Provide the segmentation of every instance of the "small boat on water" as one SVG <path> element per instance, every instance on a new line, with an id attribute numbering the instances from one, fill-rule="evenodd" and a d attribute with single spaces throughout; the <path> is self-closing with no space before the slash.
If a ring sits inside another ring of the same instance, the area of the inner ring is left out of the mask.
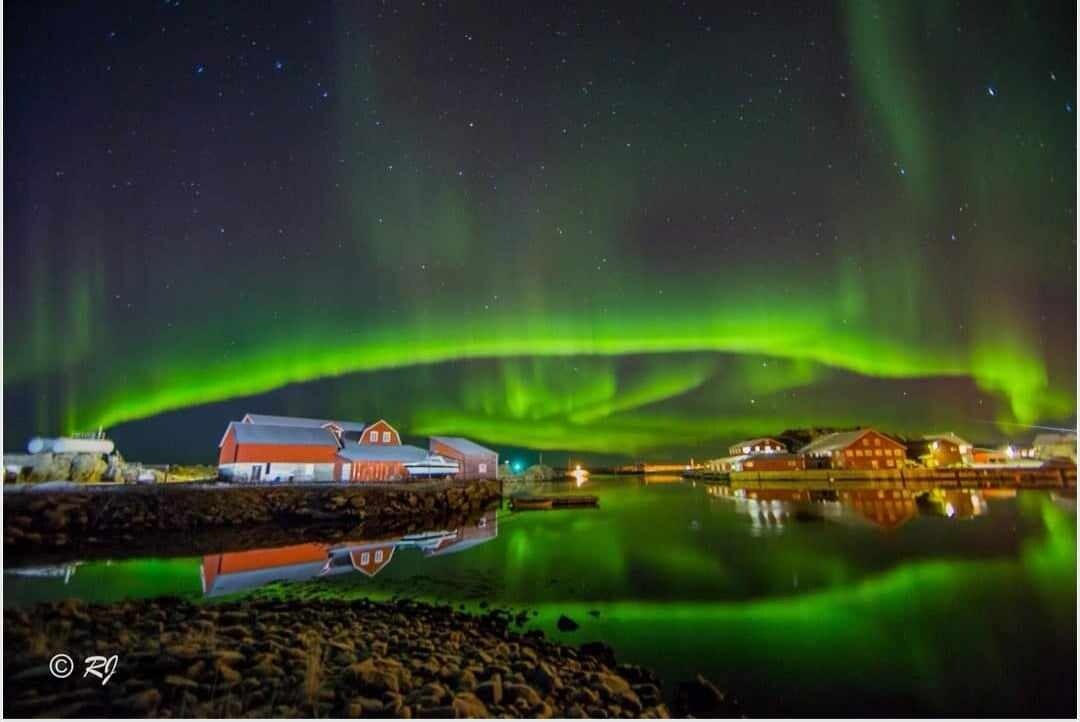
<path id="1" fill-rule="evenodd" d="M 459 468 L 457 461 L 448 460 L 438 454 L 430 454 L 422 460 L 405 463 L 404 467 L 412 478 L 427 478 L 452 476 L 458 474 Z"/>
<path id="2" fill-rule="evenodd" d="M 553 500 L 548 497 L 515 497 L 511 499 L 511 508 L 516 511 L 519 510 L 548 510 L 553 508 Z"/>
<path id="3" fill-rule="evenodd" d="M 598 507 L 598 497 L 583 495 L 566 495 L 564 496 L 532 496 L 512 497 L 510 501 L 512 510 L 544 510 L 556 508 Z"/>

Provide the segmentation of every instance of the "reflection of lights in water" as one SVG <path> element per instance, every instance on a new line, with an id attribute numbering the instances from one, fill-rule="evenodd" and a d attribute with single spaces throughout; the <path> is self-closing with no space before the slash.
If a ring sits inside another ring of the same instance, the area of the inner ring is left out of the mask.
<path id="1" fill-rule="evenodd" d="M 579 465 L 577 465 L 572 473 L 577 487 L 581 487 L 588 480 L 589 472 L 585 470 Z"/>
<path id="2" fill-rule="evenodd" d="M 950 502 L 946 504 L 945 509 L 946 514 L 948 517 L 952 517 L 956 515 L 956 510 L 952 503 Z"/>

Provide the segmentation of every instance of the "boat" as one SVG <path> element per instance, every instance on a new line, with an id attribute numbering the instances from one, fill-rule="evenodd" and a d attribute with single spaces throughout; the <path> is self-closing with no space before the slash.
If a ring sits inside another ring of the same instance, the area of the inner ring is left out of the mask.
<path id="1" fill-rule="evenodd" d="M 438 454 L 428 454 L 423 460 L 405 463 L 404 466 L 410 477 L 417 478 L 443 477 L 456 475 L 459 471 L 458 463 L 452 460 L 448 460 Z"/>
<path id="2" fill-rule="evenodd" d="M 580 495 L 575 494 L 571 495 L 550 497 L 554 507 L 558 508 L 573 507 L 594 507 L 598 506 L 598 497 L 590 495 Z"/>
<path id="3" fill-rule="evenodd" d="M 562 496 L 524 496 L 511 498 L 511 509 L 516 510 L 543 510 L 555 508 L 598 507 L 598 497 L 586 495 L 564 495 Z"/>
<path id="4" fill-rule="evenodd" d="M 547 510 L 553 508 L 553 500 L 549 497 L 515 497 L 511 499 L 511 508 L 514 510 Z"/>

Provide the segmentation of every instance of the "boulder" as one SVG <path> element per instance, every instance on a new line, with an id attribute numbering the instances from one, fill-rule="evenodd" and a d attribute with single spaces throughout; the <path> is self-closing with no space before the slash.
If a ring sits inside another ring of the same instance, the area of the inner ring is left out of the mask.
<path id="1" fill-rule="evenodd" d="M 98 482 L 102 480 L 108 468 L 106 461 L 99 454 L 76 454 L 70 468 L 70 479 L 77 482 Z"/>

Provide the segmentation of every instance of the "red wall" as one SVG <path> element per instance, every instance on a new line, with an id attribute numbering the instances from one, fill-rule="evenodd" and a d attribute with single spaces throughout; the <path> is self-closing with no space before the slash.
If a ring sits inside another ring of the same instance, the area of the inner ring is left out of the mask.
<path id="1" fill-rule="evenodd" d="M 410 477 L 402 462 L 387 461 L 383 462 L 357 462 L 353 461 L 348 481 L 364 482 L 369 481 L 399 481 L 406 480 Z M 342 481 L 342 467 L 345 462 L 339 459 L 335 463 L 334 477 Z"/>
<path id="2" fill-rule="evenodd" d="M 219 453 L 219 464 L 246 462 L 258 463 L 275 462 L 329 463 L 335 460 L 338 449 L 334 446 L 323 446 L 280 444 L 236 444 L 234 431 L 230 430 L 227 435 Z"/>
<path id="3" fill-rule="evenodd" d="M 832 458 L 832 464 L 833 468 L 865 470 L 885 470 L 902 468 L 906 457 L 906 447 L 899 443 L 875 431 L 869 431 L 848 447 L 834 454 Z M 862 452 L 861 457 L 857 452 Z"/>

